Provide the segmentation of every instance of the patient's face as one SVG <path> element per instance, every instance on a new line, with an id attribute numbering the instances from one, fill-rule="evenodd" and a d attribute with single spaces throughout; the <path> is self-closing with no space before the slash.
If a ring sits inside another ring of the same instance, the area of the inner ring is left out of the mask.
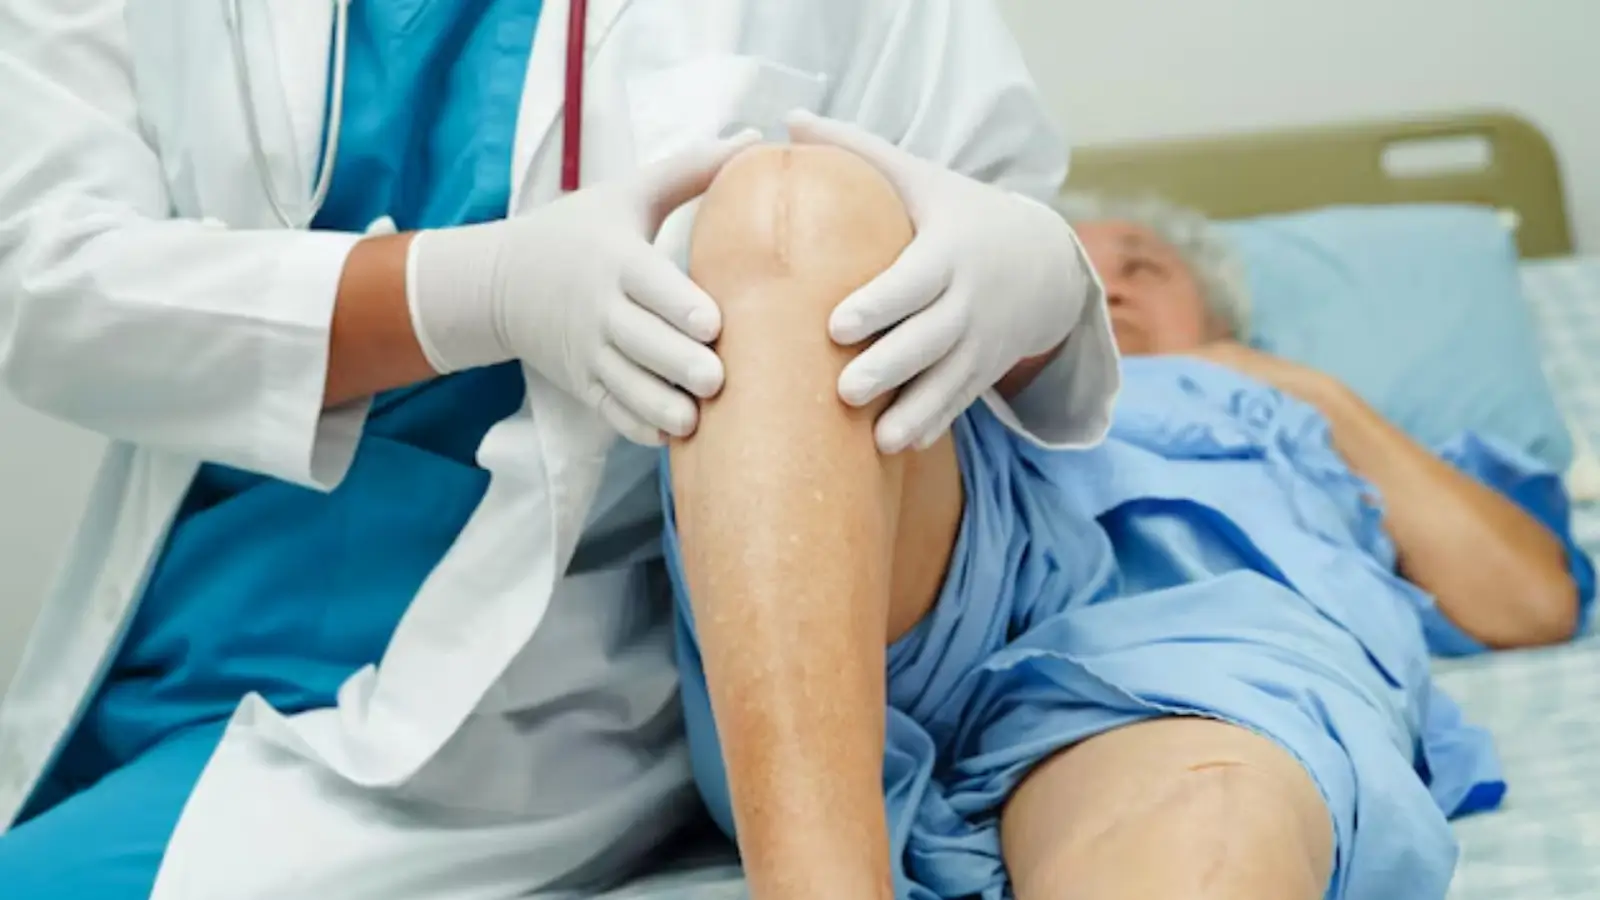
<path id="1" fill-rule="evenodd" d="M 1198 281 L 1177 251 L 1145 227 L 1127 222 L 1108 221 L 1076 224 L 1075 229 L 1091 261 L 1105 285 L 1113 328 L 1120 351 L 1126 355 L 1180 353 L 1191 350 L 1215 336 Z"/>

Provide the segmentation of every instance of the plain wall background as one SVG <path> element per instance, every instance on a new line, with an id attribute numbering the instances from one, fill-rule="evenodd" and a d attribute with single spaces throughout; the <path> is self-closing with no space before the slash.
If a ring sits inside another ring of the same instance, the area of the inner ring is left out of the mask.
<path id="1" fill-rule="evenodd" d="M 1574 222 L 1584 248 L 1600 249 L 1600 0 L 1105 0 L 999 0 L 1058 119 L 1076 144 L 1264 128 L 1403 113 L 1498 105 L 1524 113 L 1551 135 L 1564 164 Z M 0 685 L 8 677 L 17 650 L 81 508 L 100 441 L 29 412 L 0 395 Z"/>

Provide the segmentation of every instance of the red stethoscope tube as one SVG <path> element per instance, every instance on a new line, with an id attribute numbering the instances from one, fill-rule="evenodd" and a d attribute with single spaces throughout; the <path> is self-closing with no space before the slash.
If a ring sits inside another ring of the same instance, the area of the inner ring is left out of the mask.
<path id="1" fill-rule="evenodd" d="M 580 186 L 585 53 L 587 32 L 587 0 L 569 0 L 569 16 L 565 67 L 565 87 L 561 182 L 562 192 L 576 191 Z"/>

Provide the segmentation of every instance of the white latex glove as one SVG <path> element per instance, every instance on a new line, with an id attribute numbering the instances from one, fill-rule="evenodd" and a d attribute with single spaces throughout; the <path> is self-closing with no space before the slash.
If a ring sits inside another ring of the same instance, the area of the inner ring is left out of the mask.
<path id="1" fill-rule="evenodd" d="M 1023 359 L 1047 354 L 1062 344 L 1079 317 L 1093 281 L 1082 265 L 1070 227 L 1060 215 L 1037 201 L 985 184 L 919 158 L 854 125 L 798 111 L 788 117 L 790 135 L 795 142 L 832 144 L 857 154 L 878 168 L 899 192 L 915 227 L 915 238 L 891 268 L 837 305 L 828 324 L 833 341 L 846 347 L 883 334 L 844 369 L 838 383 L 841 399 L 861 407 L 887 392 L 904 388 L 875 424 L 878 447 L 887 455 L 911 447 L 926 448 L 948 429 L 952 421 Z"/>
<path id="2" fill-rule="evenodd" d="M 408 261 L 407 283 L 414 330 L 429 362 L 441 374 L 517 359 L 597 410 L 628 440 L 659 445 L 665 434 L 688 436 L 697 426 L 698 407 L 693 397 L 710 398 L 721 389 L 724 375 L 720 359 L 708 345 L 721 331 L 718 305 L 652 243 L 664 220 L 676 209 L 701 195 L 727 160 L 758 139 L 754 132 L 692 148 L 625 179 L 581 189 L 518 217 L 480 225 L 424 232 L 414 236 Z"/>

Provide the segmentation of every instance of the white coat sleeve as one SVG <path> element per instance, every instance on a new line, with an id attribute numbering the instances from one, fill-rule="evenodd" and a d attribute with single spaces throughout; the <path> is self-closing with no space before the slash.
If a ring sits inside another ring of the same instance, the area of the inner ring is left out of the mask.
<path id="1" fill-rule="evenodd" d="M 992 0 L 863 0 L 853 40 L 841 44 L 853 48 L 824 112 L 831 117 L 854 122 L 920 156 L 977 179 L 1048 203 L 1055 197 L 1066 177 L 1068 153 L 1065 141 L 1050 120 L 1018 46 Z M 1074 247 L 1090 284 L 1079 321 L 1058 355 L 1025 391 L 1008 403 L 991 390 L 984 398 L 1002 421 L 1028 439 L 1045 446 L 1068 447 L 1096 444 L 1105 435 L 1120 382 L 1119 359 L 1110 327 L 1104 289 L 1080 247 Z"/>
<path id="2" fill-rule="evenodd" d="M 44 413 L 118 440 L 328 490 L 342 477 L 352 457 L 366 414 L 364 405 L 323 413 L 322 405 L 333 305 L 346 256 L 358 237 L 331 233 L 245 232 L 173 218 L 158 155 L 142 137 L 121 0 L 8 0 L 0 6 L 0 378 L 16 399 Z"/>

